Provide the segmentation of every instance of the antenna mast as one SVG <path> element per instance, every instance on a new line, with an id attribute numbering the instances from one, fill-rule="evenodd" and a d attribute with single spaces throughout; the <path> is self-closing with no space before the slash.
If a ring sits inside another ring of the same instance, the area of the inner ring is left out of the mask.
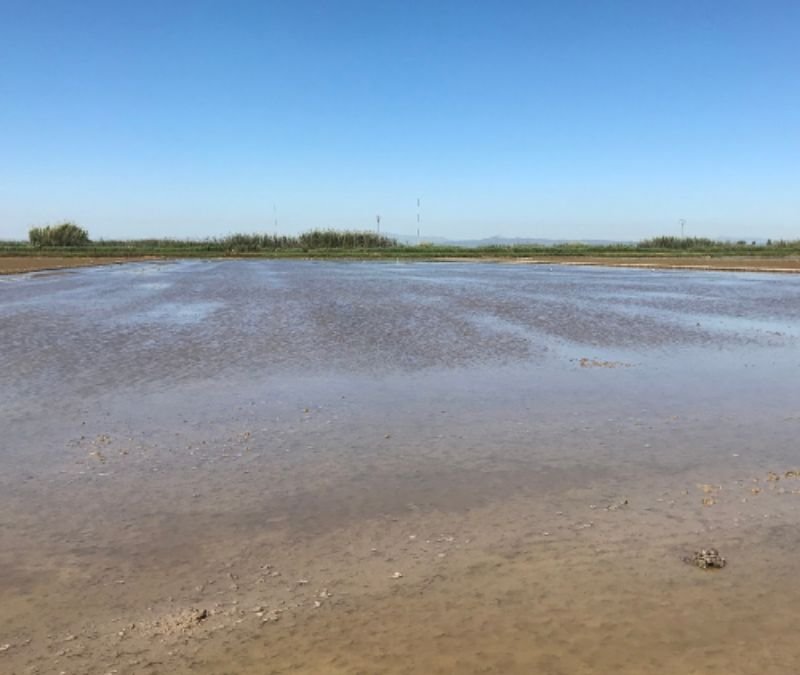
<path id="1" fill-rule="evenodd" d="M 417 221 L 417 243 L 419 246 L 420 242 L 420 199 L 418 196 L 417 201 L 417 213 L 416 217 Z"/>

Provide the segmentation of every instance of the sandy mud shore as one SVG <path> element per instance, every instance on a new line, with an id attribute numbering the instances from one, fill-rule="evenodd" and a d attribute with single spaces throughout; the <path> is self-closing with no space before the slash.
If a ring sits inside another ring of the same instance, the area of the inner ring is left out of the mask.
<path id="1" fill-rule="evenodd" d="M 0 672 L 5 674 L 318 673 L 727 673 L 786 675 L 800 659 L 794 620 L 800 595 L 795 576 L 800 526 L 800 457 L 797 453 L 800 352 L 800 277 L 764 274 L 730 274 L 536 265 L 448 265 L 235 261 L 118 265 L 60 275 L 10 277 L 0 288 L 0 367 Z M 702 569 L 684 560 L 712 546 L 727 560 L 723 569 Z"/>

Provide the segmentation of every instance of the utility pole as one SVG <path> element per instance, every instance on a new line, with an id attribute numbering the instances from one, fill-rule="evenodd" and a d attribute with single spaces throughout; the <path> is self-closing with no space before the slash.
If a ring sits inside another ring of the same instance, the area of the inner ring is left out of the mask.
<path id="1" fill-rule="evenodd" d="M 381 216 L 379 213 L 377 216 L 376 214 L 377 232 L 379 235 L 380 233 L 380 228 Z"/>
<path id="2" fill-rule="evenodd" d="M 421 244 L 420 243 L 420 199 L 418 196 L 417 201 L 417 245 Z"/>

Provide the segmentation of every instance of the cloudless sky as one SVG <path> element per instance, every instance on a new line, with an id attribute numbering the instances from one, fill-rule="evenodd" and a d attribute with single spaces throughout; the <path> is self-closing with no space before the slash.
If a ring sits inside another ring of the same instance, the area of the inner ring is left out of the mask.
<path id="1" fill-rule="evenodd" d="M 0 238 L 25 238 L 29 226 L 73 219 L 89 229 L 92 237 L 211 236 L 237 231 L 273 231 L 273 205 L 277 205 L 278 231 L 289 234 L 311 227 L 373 228 L 379 212 L 383 231 L 411 234 L 416 230 L 416 199 L 421 198 L 422 234 L 461 238 L 504 236 L 634 239 L 678 230 L 681 217 L 691 235 L 800 238 L 800 3 L 796 0 L 553 0 L 549 2 L 394 1 L 80 0 L 61 1 L 0 0 Z"/>

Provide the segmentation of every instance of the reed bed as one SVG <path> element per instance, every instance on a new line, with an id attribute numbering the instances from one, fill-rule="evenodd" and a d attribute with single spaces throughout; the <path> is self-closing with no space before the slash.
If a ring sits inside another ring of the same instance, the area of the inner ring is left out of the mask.
<path id="1" fill-rule="evenodd" d="M 411 259 L 561 257 L 696 257 L 700 256 L 717 257 L 787 257 L 800 255 L 800 241 L 733 242 L 694 237 L 688 238 L 665 236 L 650 238 L 639 242 L 602 245 L 573 242 L 550 245 L 546 244 L 470 247 L 424 243 L 416 245 L 401 245 L 393 238 L 370 231 L 314 229 L 295 236 L 260 233 L 235 233 L 219 238 L 197 239 L 154 238 L 131 240 L 90 240 L 86 231 L 71 222 L 59 225 L 31 229 L 30 241 L 0 241 L 0 255 L 11 256 L 42 255 L 89 257 L 222 257 L 226 256 L 280 258 L 307 257 L 330 258 L 400 258 Z"/>

